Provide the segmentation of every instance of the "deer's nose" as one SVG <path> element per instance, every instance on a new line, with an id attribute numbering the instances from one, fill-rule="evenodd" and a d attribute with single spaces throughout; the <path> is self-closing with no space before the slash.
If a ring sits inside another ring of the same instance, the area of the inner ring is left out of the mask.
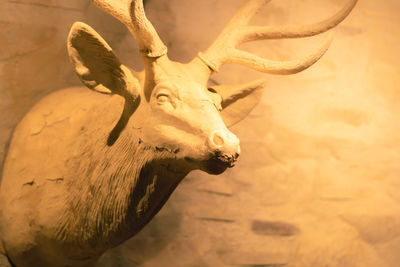
<path id="1" fill-rule="evenodd" d="M 210 136 L 210 140 L 209 141 L 211 149 L 216 150 L 217 150 L 221 153 L 228 155 L 233 158 L 235 159 L 239 156 L 240 152 L 240 144 L 239 140 L 234 134 L 227 130 L 222 130 L 224 131 L 216 131 Z"/>

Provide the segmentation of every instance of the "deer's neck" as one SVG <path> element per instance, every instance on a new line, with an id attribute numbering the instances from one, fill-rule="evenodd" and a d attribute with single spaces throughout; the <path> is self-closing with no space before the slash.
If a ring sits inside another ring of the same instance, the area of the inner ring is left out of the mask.
<path id="1" fill-rule="evenodd" d="M 106 144 L 107 134 L 93 138 L 94 133 L 87 133 L 91 140 L 82 140 L 76 149 L 82 151 L 74 158 L 69 161 L 74 172 L 73 177 L 68 185 L 70 194 L 66 203 L 68 211 L 64 218 L 58 233 L 60 239 L 70 242 L 77 242 L 84 246 L 100 246 L 99 250 L 115 246 L 132 236 L 137 232 L 159 211 L 178 184 L 186 175 L 190 171 L 183 161 L 176 159 L 172 152 L 149 146 L 141 142 L 137 132 L 126 129 L 112 146 Z"/>

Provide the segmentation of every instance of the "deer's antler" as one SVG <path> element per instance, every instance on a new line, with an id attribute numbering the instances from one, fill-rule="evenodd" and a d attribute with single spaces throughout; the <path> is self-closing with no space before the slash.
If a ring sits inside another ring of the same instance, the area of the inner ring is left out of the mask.
<path id="1" fill-rule="evenodd" d="M 290 61 L 275 61 L 267 60 L 245 51 L 237 49 L 236 46 L 246 42 L 258 40 L 269 39 L 297 38 L 313 36 L 328 31 L 340 23 L 351 11 L 358 0 L 350 0 L 345 7 L 336 14 L 330 18 L 315 24 L 296 26 L 248 26 L 247 23 L 263 4 L 271 0 L 247 0 L 244 4 L 234 16 L 211 46 L 203 53 L 199 53 L 198 57 L 214 71 L 218 71 L 219 67 L 226 63 L 233 63 L 245 65 L 251 68 L 262 72 L 278 74 L 291 74 L 299 72 L 307 68 L 317 61 L 326 51 L 329 46 L 331 39 L 330 35 L 328 39 L 317 51 L 303 59 Z"/>
<path id="2" fill-rule="evenodd" d="M 92 0 L 95 5 L 119 20 L 129 28 L 138 43 L 140 51 L 145 56 L 152 58 L 156 58 L 167 54 L 167 48 L 161 40 L 153 26 L 145 15 L 142 0 Z"/>
<path id="3" fill-rule="evenodd" d="M 167 48 L 162 41 L 153 26 L 147 18 L 144 11 L 143 0 L 92 0 L 95 5 L 106 12 L 110 14 L 125 24 L 134 36 L 138 44 L 140 53 L 141 52 L 146 74 L 145 76 L 144 91 L 147 97 L 148 97 L 155 85 L 155 78 L 156 74 L 154 66 L 156 61 L 167 54 Z"/>

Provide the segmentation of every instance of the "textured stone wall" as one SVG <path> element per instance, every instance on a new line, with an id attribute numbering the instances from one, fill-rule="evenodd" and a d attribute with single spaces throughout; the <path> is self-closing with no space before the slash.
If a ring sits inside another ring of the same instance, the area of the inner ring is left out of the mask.
<path id="1" fill-rule="evenodd" d="M 399 61 L 400 27 L 400 2 L 396 0 L 379 1 L 361 0 L 349 17 L 335 30 L 334 41 L 326 55 L 316 64 L 302 73 L 290 76 L 277 76 L 261 74 L 239 66 L 225 66 L 212 79 L 219 83 L 234 83 L 266 76 L 268 80 L 262 101 L 247 119 L 235 126 L 233 130 L 241 139 L 242 154 L 236 167 L 219 176 L 210 176 L 200 172 L 193 173 L 186 178 L 160 213 L 139 235 L 103 256 L 100 266 L 328 266 L 385 266 L 396 267 L 400 261 L 400 121 L 400 68 Z M 0 4 L 0 146 L 4 147 L 14 126 L 37 100 L 52 91 L 79 83 L 68 62 L 65 44 L 69 28 L 74 21 L 84 21 L 97 30 L 109 43 L 125 63 L 140 70 L 141 64 L 134 40 L 119 22 L 98 10 L 87 1 L 35 0 L 2 0 Z M 171 59 L 187 61 L 209 45 L 240 4 L 241 0 L 147 0 L 146 10 L 169 49 Z M 311 23 L 327 17 L 345 4 L 344 0 L 271 1 L 253 20 L 253 24 L 286 24 Z M 264 41 L 246 45 L 242 47 L 269 59 L 282 60 L 304 56 L 317 47 L 325 36 L 301 40 Z"/>

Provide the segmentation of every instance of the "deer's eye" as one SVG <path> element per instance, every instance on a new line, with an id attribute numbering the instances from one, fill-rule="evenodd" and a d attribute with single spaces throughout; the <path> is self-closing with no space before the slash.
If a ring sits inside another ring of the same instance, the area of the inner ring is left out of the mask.
<path id="1" fill-rule="evenodd" d="M 168 94 L 164 93 L 158 93 L 156 97 L 157 101 L 158 104 L 162 104 L 166 102 L 169 102 L 170 100 L 170 98 Z"/>

